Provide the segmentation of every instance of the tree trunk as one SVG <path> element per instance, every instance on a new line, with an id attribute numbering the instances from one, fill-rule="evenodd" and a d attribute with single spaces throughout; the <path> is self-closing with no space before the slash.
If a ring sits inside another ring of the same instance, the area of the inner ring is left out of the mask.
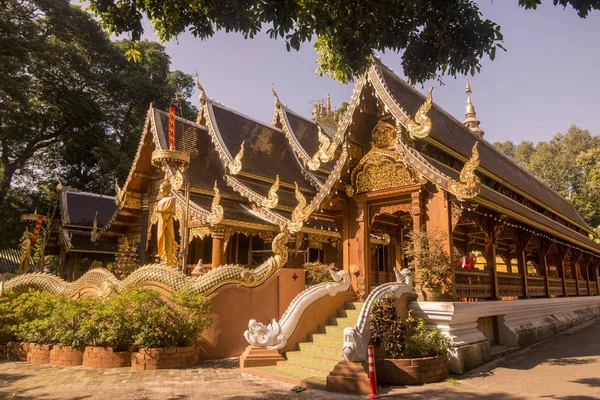
<path id="1" fill-rule="evenodd" d="M 4 166 L 4 167 L 0 172 L 0 205 L 3 204 L 5 198 L 8 192 L 13 177 L 16 169 L 12 166 Z"/>

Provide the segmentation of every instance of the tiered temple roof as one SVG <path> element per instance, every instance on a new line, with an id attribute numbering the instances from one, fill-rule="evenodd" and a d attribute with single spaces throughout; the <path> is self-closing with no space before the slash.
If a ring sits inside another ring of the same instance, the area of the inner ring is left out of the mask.
<path id="1" fill-rule="evenodd" d="M 340 120 L 328 109 L 321 108 L 316 121 L 302 116 L 283 105 L 275 91 L 275 107 L 272 127 L 207 98 L 201 86 L 200 109 L 197 123 L 176 117 L 175 130 L 176 148 L 190 154 L 190 165 L 187 172 L 191 189 L 190 228 L 217 225 L 209 219 L 216 196 L 224 210 L 219 226 L 243 227 L 255 231 L 275 231 L 284 225 L 302 231 L 338 239 L 340 227 L 333 221 L 339 213 L 338 204 L 346 199 L 343 193 L 354 195 L 356 173 L 350 171 L 366 162 L 375 146 L 369 133 L 381 122 L 410 136 L 407 140 L 390 141 L 388 149 L 379 151 L 402 161 L 410 170 L 416 185 L 430 182 L 460 202 L 466 199 L 588 250 L 599 251 L 600 247 L 586 236 L 593 231 L 576 212 L 571 204 L 505 156 L 492 145 L 432 102 L 431 95 L 423 96 L 379 61 L 375 61 L 367 73 L 358 80 L 347 111 Z M 134 232 L 141 217 L 144 202 L 156 194 L 157 187 L 148 189 L 149 183 L 161 178 L 161 174 L 151 163 L 152 150 L 167 148 L 169 114 L 150 107 L 146 124 L 129 177 L 117 194 L 117 209 L 98 233 L 98 239 L 108 231 L 119 233 Z M 179 210 L 184 207 L 183 196 L 177 196 Z"/>

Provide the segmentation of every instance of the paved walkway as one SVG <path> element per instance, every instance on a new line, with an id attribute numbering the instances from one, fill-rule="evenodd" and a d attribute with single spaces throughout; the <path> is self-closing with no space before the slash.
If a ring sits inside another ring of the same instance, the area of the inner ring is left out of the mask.
<path id="1" fill-rule="evenodd" d="M 236 360 L 221 360 L 216 362 L 204 362 L 192 369 L 148 371 L 133 372 L 128 368 L 109 370 L 99 370 L 83 367 L 62 367 L 9 362 L 0 362 L 0 399 L 88 399 L 92 400 L 161 399 L 331 399 L 364 398 L 364 396 L 328 393 L 310 389 L 298 394 L 290 391 L 291 385 L 251 376 L 240 372 Z M 382 390 L 383 397 L 406 399 L 516 400 L 529 399 L 559 399 L 563 400 L 590 399 L 600 399 L 600 319 L 562 333 L 528 348 L 514 353 L 472 371 L 468 374 L 444 382 L 422 386 L 386 388 Z"/>

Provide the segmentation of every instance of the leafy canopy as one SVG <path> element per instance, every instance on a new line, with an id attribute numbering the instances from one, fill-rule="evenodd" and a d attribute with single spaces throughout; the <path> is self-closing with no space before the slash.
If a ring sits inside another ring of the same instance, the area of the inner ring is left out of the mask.
<path id="1" fill-rule="evenodd" d="M 0 219 L 4 228 L 0 233 L 0 246 L 15 247 L 23 230 L 19 223 L 19 215 L 37 210 L 44 214 L 56 196 L 54 173 L 67 185 L 83 190 L 112 195 L 115 178 L 122 182 L 128 173 L 137 147 L 149 105 L 165 109 L 177 92 L 182 92 L 181 111 L 185 118 L 194 119 L 198 111 L 188 101 L 193 92 L 194 82 L 190 75 L 170 69 L 170 59 L 163 46 L 155 42 L 143 41 L 136 43 L 135 62 L 128 62 L 126 51 L 132 47 L 130 40 L 111 41 L 108 35 L 89 14 L 65 0 L 5 0 L 0 8 L 0 127 Z"/>
<path id="2" fill-rule="evenodd" d="M 600 225 L 600 199 L 598 195 L 600 188 L 600 136 L 592 136 L 590 132 L 572 125 L 567 132 L 557 134 L 547 142 L 543 141 L 536 144 L 528 141 L 524 141 L 516 145 L 510 141 L 493 143 L 497 148 L 547 185 L 564 197 L 571 201 L 576 210 L 589 225 L 597 229 Z"/>
<path id="3" fill-rule="evenodd" d="M 158 37 L 166 41 L 186 31 L 201 39 L 211 38 L 216 31 L 237 32 L 250 39 L 264 29 L 272 39 L 283 38 L 288 52 L 292 49 L 299 50 L 302 44 L 316 39 L 314 47 L 319 56 L 317 72 L 325 73 L 342 82 L 347 82 L 366 71 L 375 52 L 388 50 L 402 53 L 404 73 L 413 84 L 445 75 L 473 74 L 481 68 L 480 60 L 486 55 L 493 59 L 503 39 L 499 25 L 488 19 L 484 19 L 475 0 L 421 0 L 417 1 L 375 0 L 358 1 L 352 0 L 284 0 L 280 1 L 244 0 L 177 0 L 166 2 L 162 0 L 90 0 L 90 8 L 101 20 L 104 27 L 114 34 L 130 33 L 134 40 L 139 40 L 143 32 L 142 21 L 145 15 L 151 22 Z M 554 0 L 554 5 L 571 6 L 584 18 L 591 10 L 600 8 L 600 0 Z M 519 0 L 519 6 L 534 10 L 542 0 Z"/>

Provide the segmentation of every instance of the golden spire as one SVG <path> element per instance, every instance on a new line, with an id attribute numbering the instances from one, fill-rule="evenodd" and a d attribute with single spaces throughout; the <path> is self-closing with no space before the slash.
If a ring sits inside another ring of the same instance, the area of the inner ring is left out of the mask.
<path id="1" fill-rule="evenodd" d="M 470 129 L 473 132 L 482 137 L 484 135 L 484 131 L 480 127 L 480 120 L 478 120 L 476 116 L 476 112 L 471 99 L 470 95 L 472 91 L 470 85 L 469 81 L 467 76 L 466 81 L 466 86 L 465 91 L 467 94 L 467 102 L 466 107 L 465 120 L 463 121 L 463 125 Z"/>

